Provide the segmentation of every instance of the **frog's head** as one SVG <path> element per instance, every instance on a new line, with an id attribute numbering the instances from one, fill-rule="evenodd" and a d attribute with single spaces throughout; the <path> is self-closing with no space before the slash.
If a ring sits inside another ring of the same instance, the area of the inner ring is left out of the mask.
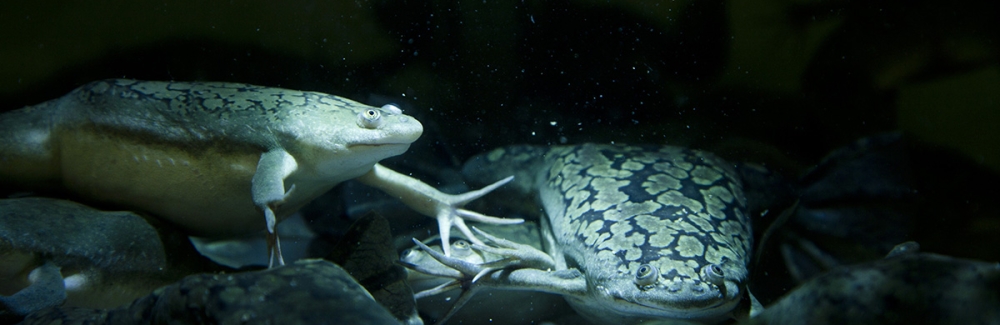
<path id="1" fill-rule="evenodd" d="M 615 209 L 604 211 L 610 218 L 605 219 L 605 226 L 591 234 L 609 238 L 594 246 L 595 252 L 587 255 L 590 260 L 577 261 L 586 276 L 590 303 L 584 308 L 577 308 L 580 312 L 611 323 L 627 323 L 650 319 L 681 319 L 707 323 L 713 323 L 727 319 L 743 295 L 749 243 L 744 238 L 749 229 L 740 227 L 741 223 L 722 221 L 703 213 L 685 214 L 686 209 L 664 206 L 649 214 L 640 214 L 626 220 L 612 221 Z"/>
<path id="2" fill-rule="evenodd" d="M 702 257 L 675 259 L 670 256 L 643 256 L 643 258 L 606 269 L 607 273 L 588 271 L 587 281 L 592 302 L 576 308 L 583 314 L 612 323 L 627 323 L 650 319 L 680 319 L 711 323 L 726 319 L 740 301 L 746 269 L 741 263 L 725 259 L 720 263 L 710 263 Z M 616 265 L 610 260 L 607 265 Z"/>
<path id="3" fill-rule="evenodd" d="M 374 164 L 383 159 L 401 154 L 422 134 L 423 128 L 420 122 L 410 116 L 403 114 L 399 108 L 393 105 L 378 107 L 369 106 L 340 97 L 325 95 L 317 100 L 312 109 L 293 118 L 298 125 L 294 127 L 293 137 L 305 154 L 310 156 L 318 163 L 316 169 L 337 175 L 358 174 L 354 171 L 367 171 Z"/>
<path id="4" fill-rule="evenodd" d="M 391 103 L 378 108 L 369 106 L 356 108 L 355 120 L 353 127 L 347 127 L 342 134 L 345 143 L 348 149 L 356 151 L 371 150 L 385 156 L 380 159 L 401 154 L 406 151 L 410 144 L 418 139 L 423 130 L 421 123 L 411 116 L 403 114 L 401 109 Z"/>

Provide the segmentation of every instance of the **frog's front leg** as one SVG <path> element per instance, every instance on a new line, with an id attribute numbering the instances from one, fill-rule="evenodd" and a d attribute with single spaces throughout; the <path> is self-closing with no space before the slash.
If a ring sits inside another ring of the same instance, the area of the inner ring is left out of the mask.
<path id="1" fill-rule="evenodd" d="M 294 158 L 284 150 L 277 149 L 263 153 L 258 163 L 256 171 L 252 179 L 251 191 L 254 204 L 264 213 L 267 230 L 267 242 L 269 254 L 269 267 L 274 267 L 275 257 L 280 265 L 284 265 L 279 239 L 275 227 L 277 220 L 274 212 L 291 194 L 294 189 L 294 183 L 286 193 L 284 179 L 297 169 L 298 165 Z"/>
<path id="2" fill-rule="evenodd" d="M 488 216 L 460 208 L 466 203 L 482 196 L 512 180 L 513 176 L 508 177 L 478 190 L 456 195 L 451 195 L 443 193 L 421 181 L 394 171 L 379 164 L 375 164 L 371 171 L 357 179 L 364 183 L 380 189 L 393 196 L 398 198 L 410 207 L 420 213 L 437 219 L 443 249 L 446 256 L 450 256 L 450 250 L 449 239 L 451 227 L 455 226 L 466 235 L 468 239 L 474 243 L 482 245 L 483 242 L 476 238 L 464 222 L 465 219 L 492 224 L 515 224 L 522 223 L 524 219 L 507 219 Z"/>

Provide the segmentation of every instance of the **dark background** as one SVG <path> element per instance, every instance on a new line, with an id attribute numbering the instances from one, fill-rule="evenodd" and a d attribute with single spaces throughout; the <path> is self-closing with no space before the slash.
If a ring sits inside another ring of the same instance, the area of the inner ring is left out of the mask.
<path id="1" fill-rule="evenodd" d="M 143 1 L 108 0 L 83 2 L 45 1 L 0 4 L 0 112 L 56 98 L 89 81 L 107 78 L 191 81 L 227 81 L 332 93 L 375 105 L 396 101 L 425 125 L 425 135 L 404 157 L 433 151 L 453 168 L 472 155 L 499 146 L 521 143 L 550 144 L 593 142 L 675 144 L 710 150 L 730 160 L 757 162 L 789 177 L 797 177 L 831 151 L 860 138 L 889 131 L 901 131 L 907 139 L 907 157 L 921 207 L 913 236 L 928 251 L 989 260 L 1000 260 L 1000 210 L 997 206 L 1000 154 L 1000 12 L 996 1 L 764 1 L 491 1 Z"/>

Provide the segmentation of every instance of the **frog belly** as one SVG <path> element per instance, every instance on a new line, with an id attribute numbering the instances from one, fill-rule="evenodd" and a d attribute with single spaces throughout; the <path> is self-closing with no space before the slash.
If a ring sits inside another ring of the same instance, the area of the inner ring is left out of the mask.
<path id="1" fill-rule="evenodd" d="M 58 138 L 64 184 L 70 190 L 92 200 L 151 213 L 187 229 L 194 235 L 228 236 L 262 230 L 266 227 L 261 214 L 253 204 L 251 196 L 251 183 L 261 151 L 250 148 L 224 148 L 214 145 L 183 145 L 142 141 L 142 137 L 84 129 L 80 129 Z"/>

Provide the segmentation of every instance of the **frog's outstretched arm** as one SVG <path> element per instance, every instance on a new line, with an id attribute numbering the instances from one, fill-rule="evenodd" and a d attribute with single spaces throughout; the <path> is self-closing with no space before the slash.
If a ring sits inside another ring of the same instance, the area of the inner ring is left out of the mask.
<path id="1" fill-rule="evenodd" d="M 450 256 L 450 245 L 449 240 L 451 227 L 455 226 L 466 235 L 469 240 L 477 244 L 483 244 L 469 229 L 464 223 L 464 219 L 493 224 L 515 224 L 522 223 L 524 219 L 509 219 L 487 216 L 472 211 L 461 209 L 464 204 L 478 198 L 503 185 L 513 180 L 513 175 L 478 190 L 456 195 L 445 194 L 421 181 L 394 171 L 379 164 L 375 164 L 372 170 L 356 179 L 370 186 L 378 188 L 393 196 L 398 198 L 408 206 L 420 213 L 437 219 L 444 252 L 446 256 Z"/>

